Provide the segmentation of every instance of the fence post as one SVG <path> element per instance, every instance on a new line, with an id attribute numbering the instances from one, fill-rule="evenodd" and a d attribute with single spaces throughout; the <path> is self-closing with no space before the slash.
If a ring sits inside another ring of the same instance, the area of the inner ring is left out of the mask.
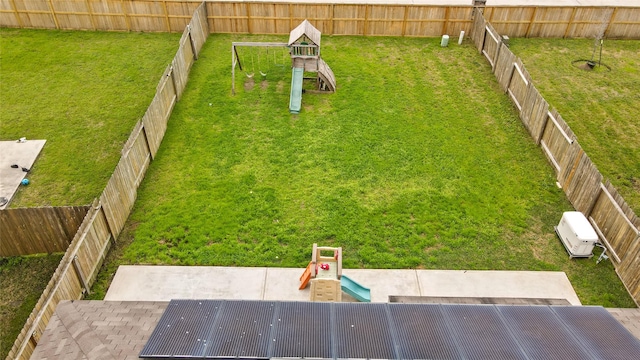
<path id="1" fill-rule="evenodd" d="M 603 37 L 608 37 L 608 35 L 611 24 L 615 17 L 618 9 L 618 7 L 615 7 L 612 12 L 608 20 L 607 26 L 604 32 L 603 33 Z"/>
<path id="2" fill-rule="evenodd" d="M 163 10 L 164 10 L 165 19 L 165 23 L 167 28 L 167 32 L 171 32 L 171 28 L 169 19 L 169 15 L 167 10 L 166 1 L 162 1 Z"/>
<path id="3" fill-rule="evenodd" d="M 247 2 L 245 4 L 247 16 L 247 25 L 248 33 L 251 34 L 252 34 L 251 21 L 251 15 L 250 6 L 251 4 Z"/>
<path id="4" fill-rule="evenodd" d="M 179 99 L 179 94 L 178 89 L 173 72 L 173 65 L 170 65 L 169 71 L 167 75 L 169 78 L 170 76 L 172 87 L 173 85 L 174 92 L 176 96 L 176 101 L 180 100 Z"/>
<path id="5" fill-rule="evenodd" d="M 21 29 L 22 28 L 24 27 L 24 25 L 21 18 L 19 12 L 18 14 L 17 8 L 15 4 L 15 0 L 11 0 L 11 2 L 12 10 L 14 11 L 16 19 Z"/>
<path id="6" fill-rule="evenodd" d="M 52 3 L 52 0 L 48 0 L 48 4 L 51 11 L 51 14 L 53 18 L 56 28 L 56 29 L 60 29 L 60 28 L 56 13 Z"/>
<path id="7" fill-rule="evenodd" d="M 72 263 L 75 273 L 83 287 L 85 292 L 90 295 L 91 294 L 90 289 L 90 288 L 82 271 L 78 263 L 78 257 L 79 256 L 75 255 L 72 260 Z"/>
<path id="8" fill-rule="evenodd" d="M 198 58 L 196 47 L 196 46 L 192 37 L 191 30 L 191 24 L 188 24 L 187 26 L 188 32 L 188 36 L 190 43 L 192 49 L 193 55 L 194 60 L 197 60 Z"/>
<path id="9" fill-rule="evenodd" d="M 589 218 L 592 213 L 594 208 L 602 192 L 602 188 L 600 187 L 598 187 L 592 201 L 591 202 L 587 210 L 584 215 L 585 215 L 585 217 Z"/>
<path id="10" fill-rule="evenodd" d="M 121 0 L 121 7 L 127 29 L 127 31 L 131 31 L 131 27 L 130 20 L 127 13 L 124 2 L 124 0 Z"/>

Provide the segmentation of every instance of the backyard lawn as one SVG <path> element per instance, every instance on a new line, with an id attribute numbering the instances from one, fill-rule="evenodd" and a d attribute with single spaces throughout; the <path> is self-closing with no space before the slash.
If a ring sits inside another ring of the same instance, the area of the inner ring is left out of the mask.
<path id="1" fill-rule="evenodd" d="M 187 89 L 173 112 L 164 142 L 139 191 L 138 200 L 117 248 L 109 257 L 94 289 L 96 298 L 102 297 L 118 264 L 153 264 L 303 267 L 308 263 L 312 243 L 344 247 L 344 267 L 364 268 L 479 269 L 565 271 L 583 303 L 617 307 L 634 306 L 609 262 L 596 265 L 594 259 L 570 260 L 553 231 L 563 212 L 572 209 L 561 190 L 556 187 L 554 172 L 526 132 L 508 98 L 500 90 L 486 61 L 469 44 L 440 48 L 438 39 L 347 37 L 322 37 L 322 55 L 337 76 L 337 94 L 304 94 L 301 115 L 288 114 L 290 72 L 275 53 L 240 54 L 250 79 L 241 72 L 236 78 L 237 95 L 231 96 L 229 46 L 231 41 L 284 41 L 286 37 L 260 37 L 211 35 L 192 71 Z M 268 73 L 262 81 L 259 71 Z"/>
<path id="2" fill-rule="evenodd" d="M 2 46 L 0 100 L 2 107 L 0 114 L 0 140 L 14 140 L 24 137 L 28 139 L 46 139 L 47 143 L 29 174 L 30 186 L 19 189 L 10 207 L 78 205 L 90 204 L 102 192 L 118 161 L 122 147 L 138 119 L 142 117 L 154 96 L 156 87 L 165 68 L 171 61 L 178 47 L 180 34 L 154 33 L 130 33 L 9 29 L 0 29 L 0 39 Z"/>
<path id="3" fill-rule="evenodd" d="M 573 61 L 579 59 L 599 59 L 599 46 L 593 54 L 594 39 L 513 39 L 510 46 L 512 51 L 523 60 L 537 87 L 548 102 L 557 109 L 575 133 L 579 142 L 604 176 L 610 180 L 638 215 L 640 208 L 640 117 L 640 40 L 604 40 L 602 52 L 602 62 L 612 69 L 607 72 L 605 67 L 596 67 L 594 71 L 585 71 L 572 65 Z"/>

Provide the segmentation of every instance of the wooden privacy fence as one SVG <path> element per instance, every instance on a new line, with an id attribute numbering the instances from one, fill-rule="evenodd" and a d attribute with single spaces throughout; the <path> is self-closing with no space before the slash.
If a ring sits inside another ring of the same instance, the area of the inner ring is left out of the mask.
<path id="1" fill-rule="evenodd" d="M 206 8 L 203 4 L 196 8 L 191 21 L 185 28 L 176 56 L 167 68 L 158 85 L 156 94 L 143 118 L 136 124 L 122 151 L 122 155 L 100 198 L 94 201 L 53 276 L 44 291 L 9 353 L 8 359 L 29 359 L 57 306 L 61 300 L 72 300 L 81 298 L 84 294 L 89 292 L 110 246 L 115 242 L 122 230 L 136 199 L 137 191 L 151 160 L 155 157 L 167 127 L 167 123 L 176 102 L 185 88 L 190 69 L 207 38 L 209 31 L 206 19 Z"/>
<path id="2" fill-rule="evenodd" d="M 307 3 L 259 1 L 206 1 L 210 32 L 222 33 L 286 34 L 302 20 L 308 19 L 321 31 L 328 35 L 360 35 L 437 37 L 446 34 L 457 34 L 462 30 L 469 32 L 471 25 L 472 5 L 460 6 L 401 4 L 367 4 L 367 0 L 363 0 L 359 3 Z M 201 3 L 197 0 L 0 0 L 0 26 L 27 28 L 71 29 L 122 31 L 150 31 L 169 32 L 182 30 L 190 20 L 193 12 Z M 640 7 L 610 7 L 532 6 L 490 6 L 485 8 L 484 14 L 500 33 L 515 37 L 592 37 L 602 34 L 607 38 L 640 38 Z"/>
<path id="3" fill-rule="evenodd" d="M 521 120 L 532 137 L 541 148 L 555 170 L 558 181 L 575 209 L 585 214 L 607 248 L 617 273 L 636 303 L 640 305 L 640 220 L 608 180 L 603 183 L 603 177 L 596 167 L 581 147 L 572 131 L 556 110 L 552 109 L 535 87 L 530 76 L 522 63 L 501 40 L 501 36 L 482 14 L 478 13 L 474 18 L 473 28 L 471 36 L 477 48 L 488 60 L 499 84 L 508 95 L 518 109 Z"/>
<path id="4" fill-rule="evenodd" d="M 27 255 L 41 253 L 50 253 L 66 251 L 85 216 L 89 208 L 88 206 L 66 206 L 62 207 L 48 207 L 26 208 L 6 209 L 0 210 L 0 239 L 0 257 Z"/>

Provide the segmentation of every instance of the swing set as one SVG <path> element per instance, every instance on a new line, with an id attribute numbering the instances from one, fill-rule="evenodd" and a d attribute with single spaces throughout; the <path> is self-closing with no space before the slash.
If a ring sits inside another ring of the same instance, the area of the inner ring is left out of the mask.
<path id="1" fill-rule="evenodd" d="M 248 78 L 252 78 L 255 76 L 256 68 L 256 61 L 258 66 L 258 71 L 263 78 L 267 77 L 267 73 L 262 71 L 260 56 L 260 48 L 266 48 L 266 55 L 262 55 L 267 59 L 267 63 L 270 61 L 269 48 L 288 48 L 288 43 L 264 42 L 232 42 L 232 94 L 235 95 L 235 73 L 236 65 Z M 247 53 L 249 53 L 250 63 L 251 68 L 250 69 L 245 56 L 243 65 L 241 58 L 238 52 L 238 48 L 244 48 L 248 48 Z M 278 64 L 277 55 L 277 51 L 272 51 L 274 63 L 279 66 L 284 67 L 288 54 L 283 51 L 283 59 L 281 64 Z M 253 60 L 257 57 L 257 61 Z"/>

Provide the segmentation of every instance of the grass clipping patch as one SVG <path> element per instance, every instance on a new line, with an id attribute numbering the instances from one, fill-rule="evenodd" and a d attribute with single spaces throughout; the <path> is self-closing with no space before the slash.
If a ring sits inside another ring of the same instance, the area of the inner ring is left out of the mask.
<path id="1" fill-rule="evenodd" d="M 323 37 L 322 55 L 337 76 L 338 91 L 329 95 L 304 93 L 302 113 L 293 117 L 288 110 L 291 69 L 262 64 L 260 70 L 267 73 L 265 86 L 243 86 L 251 78 L 236 76 L 236 96 L 230 96 L 231 79 L 227 54 L 231 40 L 276 41 L 281 38 L 211 35 L 192 71 L 189 85 L 173 113 L 164 142 L 139 191 L 138 200 L 125 230 L 130 242 L 99 277 L 103 287 L 119 263 L 304 267 L 310 259 L 311 243 L 343 247 L 345 268 L 392 268 L 542 270 L 565 271 L 574 284 L 583 303 L 622 306 L 634 305 L 610 265 L 588 260 L 569 260 L 553 231 L 563 212 L 572 208 L 555 184 L 554 172 L 526 132 L 508 98 L 499 89 L 486 61 L 469 44 L 440 48 L 438 39 L 414 39 L 347 37 Z"/>

